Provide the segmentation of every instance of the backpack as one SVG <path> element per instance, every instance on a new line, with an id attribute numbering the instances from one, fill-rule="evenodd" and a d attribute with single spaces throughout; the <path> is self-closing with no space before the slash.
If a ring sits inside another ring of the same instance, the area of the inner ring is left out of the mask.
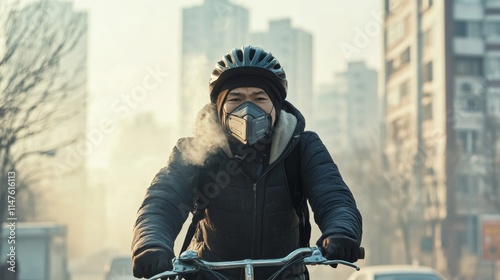
<path id="1" fill-rule="evenodd" d="M 300 160 L 299 153 L 300 139 L 299 142 L 294 148 L 288 157 L 284 161 L 285 171 L 289 190 L 294 206 L 296 212 L 299 218 L 299 247 L 310 247 L 311 227 L 307 200 L 302 191 L 302 187 L 300 173 L 300 166 L 299 164 Z M 205 218 L 204 209 L 197 207 L 196 201 L 192 213 L 192 221 L 189 227 L 180 252 L 181 253 L 185 251 L 189 245 L 194 235 L 199 222 L 204 218 Z"/>

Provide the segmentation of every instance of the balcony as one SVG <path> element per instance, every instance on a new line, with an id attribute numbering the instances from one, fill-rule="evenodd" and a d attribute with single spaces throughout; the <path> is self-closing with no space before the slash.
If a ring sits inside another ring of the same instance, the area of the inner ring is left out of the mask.
<path id="1" fill-rule="evenodd" d="M 477 0 L 477 3 L 455 3 L 454 8 L 454 18 L 456 19 L 467 20 L 482 20 L 484 16 L 484 9 L 481 2 Z"/>
<path id="2" fill-rule="evenodd" d="M 485 46 L 484 41 L 480 38 L 454 38 L 454 47 L 455 53 L 456 55 L 473 56 L 480 56 L 484 55 L 485 50 Z"/>
<path id="3" fill-rule="evenodd" d="M 498 11 L 500 8 L 500 1 L 496 0 L 485 0 L 485 5 L 487 9 L 495 10 Z M 488 14 L 488 10 L 486 11 Z"/>

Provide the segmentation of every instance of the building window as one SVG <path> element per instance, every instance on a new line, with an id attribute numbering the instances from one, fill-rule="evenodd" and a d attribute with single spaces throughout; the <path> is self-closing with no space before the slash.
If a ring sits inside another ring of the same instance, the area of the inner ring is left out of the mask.
<path id="1" fill-rule="evenodd" d="M 428 102 L 427 104 L 423 104 L 422 111 L 422 117 L 423 121 L 430 120 L 432 120 L 433 116 L 433 109 L 432 102 Z"/>
<path id="2" fill-rule="evenodd" d="M 399 54 L 399 56 L 394 59 L 387 61 L 387 67 L 386 65 L 387 72 L 389 76 L 393 73 L 397 71 L 401 68 L 410 63 L 410 49 L 408 46 L 403 52 Z"/>
<path id="3" fill-rule="evenodd" d="M 476 177 L 471 174 L 462 174 L 458 176 L 459 178 L 458 187 L 457 191 L 461 194 L 466 195 L 474 195 L 478 193 L 477 186 L 479 185 L 475 182 L 475 178 Z"/>
<path id="4" fill-rule="evenodd" d="M 409 81 L 404 81 L 406 82 L 401 83 L 399 87 L 399 92 L 400 98 L 401 100 L 405 100 L 409 95 Z"/>
<path id="5" fill-rule="evenodd" d="M 423 82 L 429 82 L 433 80 L 433 62 L 431 61 L 424 65 L 423 70 Z"/>
<path id="6" fill-rule="evenodd" d="M 422 102 L 422 119 L 423 121 L 430 120 L 433 118 L 433 111 L 432 98 L 432 94 L 430 93 L 423 93 L 422 99 L 421 104 Z"/>
<path id="7" fill-rule="evenodd" d="M 410 61 L 410 49 L 408 46 L 400 55 L 400 65 L 402 66 L 408 64 Z"/>
<path id="8" fill-rule="evenodd" d="M 391 46 L 402 39 L 405 36 L 407 27 L 407 20 L 406 18 L 388 27 L 386 39 L 387 41 L 387 46 Z"/>
<path id="9" fill-rule="evenodd" d="M 400 103 L 400 98 L 399 93 L 397 88 L 393 88 L 389 90 L 387 94 L 387 104 L 389 108 L 398 106 Z"/>
<path id="10" fill-rule="evenodd" d="M 397 119 L 391 123 L 391 130 L 390 132 L 392 133 L 391 137 L 395 144 L 399 145 L 405 141 L 409 136 L 409 118 L 407 117 L 402 117 L 398 119 Z"/>
<path id="11" fill-rule="evenodd" d="M 461 75 L 482 75 L 482 58 L 478 57 L 459 57 L 461 58 L 456 58 L 456 66 L 455 68 L 456 74 Z"/>
<path id="12" fill-rule="evenodd" d="M 409 86 L 409 81 L 405 81 L 398 86 L 392 88 L 388 91 L 387 96 L 387 104 L 389 108 L 398 106 L 401 104 L 408 98 L 410 89 Z"/>
<path id="13" fill-rule="evenodd" d="M 461 150 L 466 153 L 469 154 L 473 154 L 477 153 L 478 136 L 478 132 L 474 130 L 462 130 L 457 132 L 458 144 Z"/>
<path id="14" fill-rule="evenodd" d="M 422 43 L 424 48 L 432 46 L 432 29 L 427 29 L 429 30 L 424 31 L 423 36 Z"/>
<path id="15" fill-rule="evenodd" d="M 500 37 L 500 21 L 488 21 L 490 22 L 485 22 L 485 36 L 488 38 L 493 38 Z M 499 4 L 500 2 L 500 1 L 498 2 Z"/>
<path id="16" fill-rule="evenodd" d="M 500 57 L 487 57 L 485 60 L 485 72 L 487 79 L 492 80 L 499 80 L 500 78 Z"/>
<path id="17" fill-rule="evenodd" d="M 481 23 L 476 21 L 455 21 L 455 36 L 457 37 L 468 38 L 466 37 L 475 38 L 480 38 L 482 34 L 481 25 Z"/>
<path id="18" fill-rule="evenodd" d="M 467 30 L 466 22 L 464 21 L 455 21 L 455 36 L 458 37 L 467 37 Z"/>
<path id="19" fill-rule="evenodd" d="M 460 89 L 463 94 L 471 94 L 472 92 L 472 87 L 470 83 L 466 82 L 465 82 L 461 84 Z"/>
<path id="20" fill-rule="evenodd" d="M 394 64 L 394 60 L 390 60 L 386 62 L 386 67 L 388 76 L 390 76 L 395 70 Z"/>

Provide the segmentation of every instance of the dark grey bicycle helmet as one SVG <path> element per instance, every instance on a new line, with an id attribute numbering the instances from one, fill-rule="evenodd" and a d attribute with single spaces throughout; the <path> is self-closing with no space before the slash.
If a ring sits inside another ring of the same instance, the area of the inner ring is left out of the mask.
<path id="1" fill-rule="evenodd" d="M 209 84 L 209 88 L 211 100 L 213 103 L 217 103 L 217 98 L 220 90 L 220 86 L 228 79 L 240 75 L 252 75 L 263 76 L 269 79 L 276 87 L 279 91 L 281 97 L 284 101 L 287 95 L 287 82 L 286 75 L 279 61 L 269 52 L 264 51 L 263 48 L 247 45 L 240 48 L 235 48 L 225 55 L 220 61 L 216 63 L 215 67 L 212 72 Z"/>

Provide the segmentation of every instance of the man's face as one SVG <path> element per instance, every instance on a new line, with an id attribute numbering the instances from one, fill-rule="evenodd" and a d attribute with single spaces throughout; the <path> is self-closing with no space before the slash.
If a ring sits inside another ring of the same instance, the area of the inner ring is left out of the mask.
<path id="1" fill-rule="evenodd" d="M 239 88 L 235 88 L 228 92 L 223 108 L 226 112 L 230 113 L 237 107 L 243 103 L 249 101 L 260 107 L 263 110 L 268 113 L 271 113 L 272 121 L 273 126 L 276 116 L 276 112 L 273 108 L 273 104 L 267 93 L 263 89 L 255 87 L 241 87 Z"/>

